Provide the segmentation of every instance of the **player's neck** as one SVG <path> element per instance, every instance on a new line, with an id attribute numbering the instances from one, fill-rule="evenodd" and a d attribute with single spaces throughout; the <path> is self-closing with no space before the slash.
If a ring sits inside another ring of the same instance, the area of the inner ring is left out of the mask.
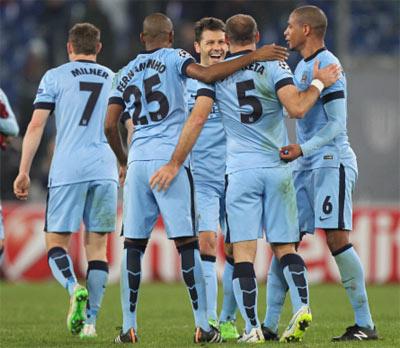
<path id="1" fill-rule="evenodd" d="M 171 43 L 167 42 L 156 42 L 152 43 L 146 43 L 145 46 L 145 50 L 147 51 L 151 51 L 162 48 L 171 48 Z"/>
<path id="2" fill-rule="evenodd" d="M 70 61 L 73 61 L 84 60 L 97 62 L 96 61 L 97 56 L 95 55 L 76 54 L 75 54 L 70 54 L 69 57 Z"/>
<path id="3" fill-rule="evenodd" d="M 312 55 L 317 51 L 322 48 L 325 47 L 324 41 L 319 39 L 314 39 L 312 40 L 307 40 L 304 46 L 300 51 L 301 56 L 304 58 L 310 57 Z"/>
<path id="4" fill-rule="evenodd" d="M 238 45 L 230 44 L 230 53 L 235 53 L 248 50 L 252 50 L 252 51 L 256 50 L 256 44 L 254 43 L 246 45 Z"/>

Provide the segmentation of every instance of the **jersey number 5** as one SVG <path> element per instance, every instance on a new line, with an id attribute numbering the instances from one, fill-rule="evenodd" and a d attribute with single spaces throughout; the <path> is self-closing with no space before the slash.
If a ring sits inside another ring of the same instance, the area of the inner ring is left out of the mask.
<path id="1" fill-rule="evenodd" d="M 169 103 L 166 96 L 162 92 L 153 90 L 153 87 L 161 82 L 158 74 L 156 74 L 144 80 L 144 89 L 146 102 L 149 104 L 152 102 L 158 102 L 159 106 L 158 110 L 153 112 L 149 112 L 150 119 L 154 122 L 162 121 L 168 114 L 169 110 Z M 140 117 L 142 109 L 142 104 L 141 100 L 142 96 L 142 93 L 139 88 L 134 85 L 130 85 L 125 89 L 123 96 L 125 103 L 129 103 L 131 96 L 133 95 L 135 99 L 133 105 L 135 109 L 132 115 L 132 120 L 134 125 L 145 125 L 149 123 L 148 119 L 146 115 Z"/>
<path id="2" fill-rule="evenodd" d="M 102 83 L 84 82 L 80 82 L 80 91 L 86 91 L 91 92 L 85 107 L 79 123 L 80 126 L 87 126 L 89 122 L 93 112 L 95 106 L 101 91 L 103 85 Z"/>
<path id="3" fill-rule="evenodd" d="M 247 80 L 245 81 L 236 83 L 236 87 L 239 106 L 249 105 L 253 108 L 253 112 L 249 114 L 241 113 L 240 116 L 241 122 L 244 123 L 249 124 L 257 122 L 262 115 L 262 107 L 261 103 L 257 97 L 253 96 L 246 96 L 246 91 L 255 89 L 254 80 Z"/>

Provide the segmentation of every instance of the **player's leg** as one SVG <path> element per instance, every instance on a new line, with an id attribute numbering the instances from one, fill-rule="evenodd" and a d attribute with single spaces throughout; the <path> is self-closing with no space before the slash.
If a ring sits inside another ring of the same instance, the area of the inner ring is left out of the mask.
<path id="1" fill-rule="evenodd" d="M 77 335 L 81 330 L 84 324 L 86 317 L 85 311 L 88 294 L 86 288 L 78 284 L 75 275 L 71 258 L 67 252 L 71 233 L 79 230 L 82 219 L 87 189 L 87 183 L 79 183 L 49 188 L 46 211 L 45 230 L 46 245 L 48 254 L 48 262 L 53 275 L 61 285 L 67 289 L 70 295 L 70 305 L 67 318 L 67 326 L 70 332 Z"/>
<path id="2" fill-rule="evenodd" d="M 284 277 L 288 286 L 292 304 L 293 314 L 292 319 L 284 333 L 282 334 L 281 341 L 301 341 L 305 331 L 312 319 L 309 307 L 309 296 L 306 267 L 302 257 L 295 251 L 295 243 L 300 240 L 300 235 L 298 225 L 298 215 L 296 197 L 291 169 L 289 167 L 267 168 L 265 177 L 266 183 L 266 191 L 264 205 L 266 234 L 267 240 L 271 245 L 272 249 L 282 268 Z"/>
<path id="3" fill-rule="evenodd" d="M 245 322 L 245 330 L 243 334 L 239 339 L 239 342 L 250 343 L 263 342 L 264 340 L 257 313 L 257 295 L 258 291 L 254 268 L 254 263 L 257 245 L 257 240 L 262 230 L 262 194 L 264 185 L 262 178 L 262 170 L 246 170 L 233 173 L 229 175 L 226 195 L 227 211 L 227 218 L 230 231 L 230 240 L 233 244 L 234 263 L 233 278 L 233 289 L 236 301 L 242 316 Z"/>
<path id="4" fill-rule="evenodd" d="M 120 285 L 123 322 L 121 333 L 114 340 L 115 343 L 134 343 L 138 341 L 137 334 L 138 329 L 137 322 L 137 310 L 139 293 L 139 289 L 141 278 L 141 264 L 148 240 L 152 230 L 156 222 L 159 212 L 155 198 L 150 188 L 148 181 L 148 161 L 139 161 L 129 164 L 124 187 L 123 202 L 123 221 L 122 234 L 125 239 L 121 262 L 121 270 Z"/>
<path id="5" fill-rule="evenodd" d="M 110 180 L 94 181 L 89 184 L 84 212 L 84 222 L 87 230 L 84 241 L 88 266 L 86 278 L 89 295 L 87 310 L 87 319 L 84 327 L 80 335 L 83 338 L 96 336 L 96 331 L 95 326 L 98 313 L 101 305 L 108 279 L 107 242 L 109 233 L 115 230 L 117 206 L 117 183 Z"/>
<path id="6" fill-rule="evenodd" d="M 163 219 L 168 238 L 173 239 L 181 258 L 181 269 L 184 282 L 188 290 L 194 317 L 195 325 L 195 334 L 194 339 L 195 343 L 208 342 L 220 342 L 221 338 L 218 330 L 210 326 L 207 319 L 207 304 L 205 286 L 197 235 L 197 226 L 195 204 L 195 195 L 193 179 L 189 168 L 182 167 L 166 193 L 153 190 Z M 156 161 L 153 172 L 166 162 L 163 161 Z"/>
<path id="7" fill-rule="evenodd" d="M 199 248 L 202 262 L 203 276 L 204 274 L 207 305 L 207 316 L 209 323 L 215 327 L 218 327 L 217 306 L 217 298 L 218 286 L 216 270 L 217 233 L 219 221 L 219 196 L 217 191 L 211 184 L 203 183 L 195 183 L 197 215 L 199 216 L 198 226 L 199 236 Z"/>
<path id="8" fill-rule="evenodd" d="M 320 189 L 316 195 L 316 202 L 315 206 L 316 216 L 315 223 L 317 227 L 325 230 L 327 239 L 327 243 L 339 269 L 342 283 L 345 288 L 354 312 L 355 320 L 355 325 L 348 328 L 342 336 L 336 337 L 333 340 L 360 340 L 377 339 L 377 334 L 371 316 L 365 284 L 365 279 L 363 267 L 359 257 L 349 239 L 349 233 L 352 228 L 352 192 L 354 188 L 356 180 L 356 172 L 352 169 L 341 165 L 339 169 L 335 168 L 322 168 L 315 170 L 316 184 Z"/>

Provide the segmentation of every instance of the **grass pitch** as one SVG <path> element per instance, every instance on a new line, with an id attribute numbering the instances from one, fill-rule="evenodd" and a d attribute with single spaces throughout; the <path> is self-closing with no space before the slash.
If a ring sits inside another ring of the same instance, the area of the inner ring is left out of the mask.
<path id="1" fill-rule="evenodd" d="M 68 333 L 66 325 L 66 318 L 69 300 L 66 291 L 54 282 L 31 284 L 12 284 L 0 282 L 0 347 L 117 347 L 112 342 L 117 333 L 116 327 L 121 325 L 121 315 L 119 291 L 118 285 L 110 285 L 107 289 L 102 310 L 97 324 L 98 338 L 90 340 L 83 340 Z M 349 347 L 400 347 L 400 289 L 399 285 L 369 286 L 368 291 L 372 313 L 381 339 L 379 341 L 347 343 L 330 343 L 330 337 L 344 333 L 345 328 L 353 324 L 353 315 L 344 290 L 340 285 L 317 285 L 310 288 L 313 322 L 303 342 L 295 345 L 299 347 L 330 347 L 334 348 Z M 194 346 L 193 341 L 194 323 L 187 293 L 183 284 L 142 284 L 140 295 L 138 311 L 139 333 L 139 347 L 181 347 Z M 260 320 L 263 321 L 265 310 L 265 287 L 260 285 L 258 303 Z M 281 319 L 280 334 L 290 319 L 290 301 L 287 300 Z M 238 312 L 238 325 L 241 330 L 244 324 Z M 235 343 L 220 344 L 221 347 L 234 347 Z M 267 342 L 268 347 L 280 344 Z"/>

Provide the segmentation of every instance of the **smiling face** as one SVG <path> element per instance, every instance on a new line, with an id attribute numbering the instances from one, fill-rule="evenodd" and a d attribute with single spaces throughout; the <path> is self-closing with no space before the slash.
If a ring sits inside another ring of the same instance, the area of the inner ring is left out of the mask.
<path id="1" fill-rule="evenodd" d="M 287 43 L 290 50 L 299 51 L 304 46 L 306 39 L 306 35 L 307 29 L 304 24 L 300 23 L 295 13 L 292 13 L 289 18 L 287 27 L 284 32 L 285 39 Z"/>
<path id="2" fill-rule="evenodd" d="M 201 64 L 206 66 L 214 64 L 223 61 L 227 52 L 228 48 L 225 39 L 225 33 L 221 30 L 212 31 L 210 30 L 203 30 L 200 41 L 195 43 L 194 45 L 196 52 L 200 54 Z"/>

